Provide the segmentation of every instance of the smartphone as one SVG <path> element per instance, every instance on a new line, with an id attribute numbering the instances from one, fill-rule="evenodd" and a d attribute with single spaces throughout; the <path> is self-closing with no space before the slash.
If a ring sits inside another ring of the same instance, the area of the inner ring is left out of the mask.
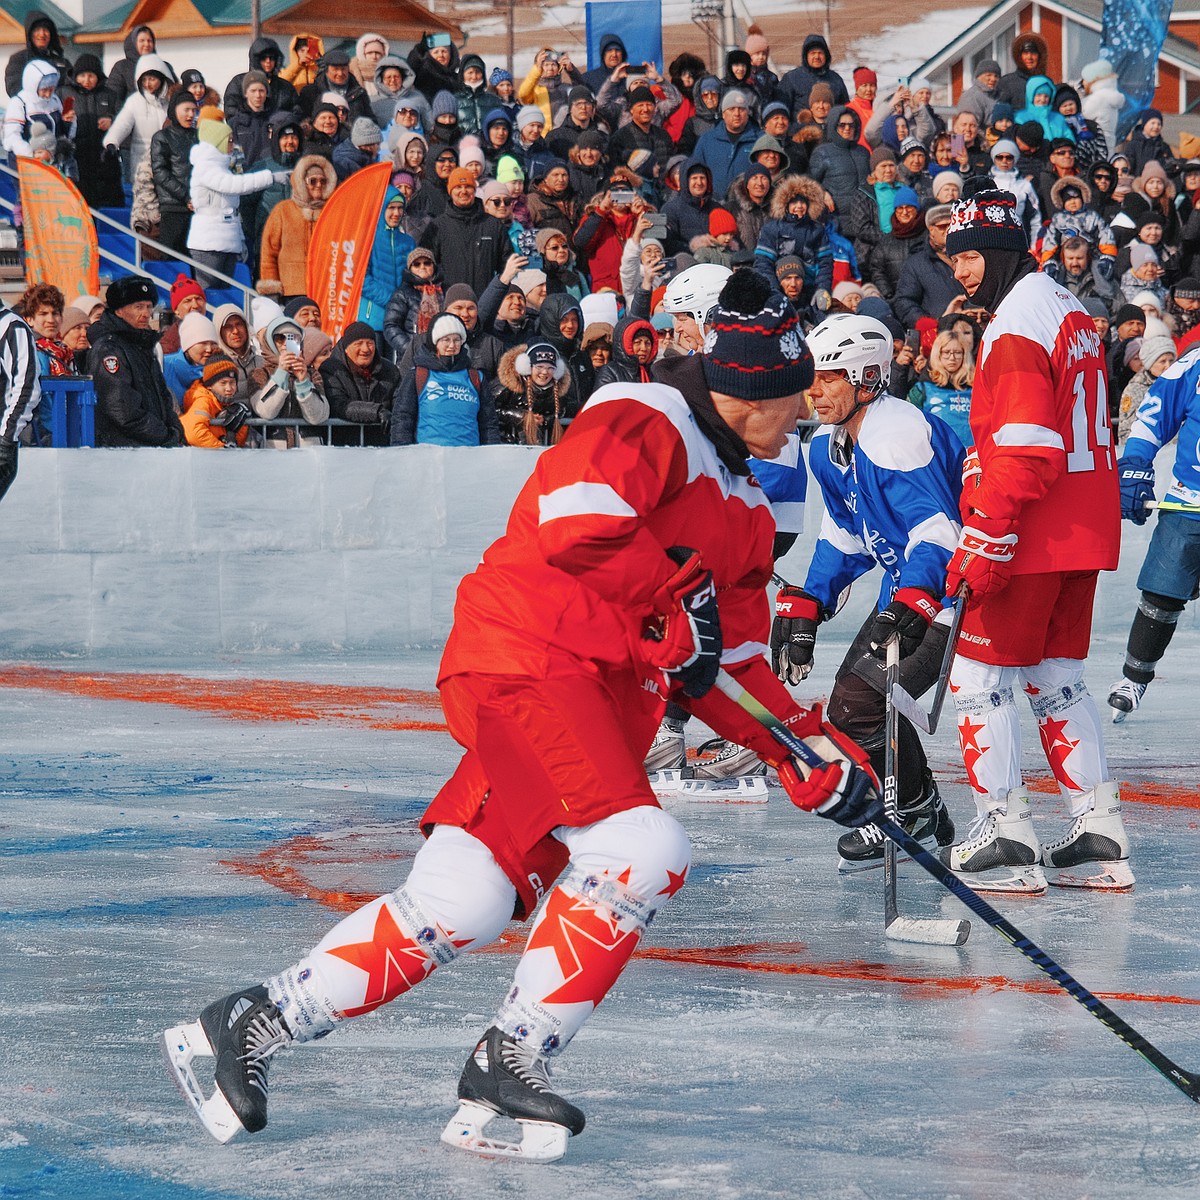
<path id="1" fill-rule="evenodd" d="M 965 151 L 965 140 L 963 135 L 959 134 L 952 134 L 951 139 L 951 152 L 953 157 L 960 157 Z"/>
<path id="2" fill-rule="evenodd" d="M 648 213 L 649 224 L 645 235 L 661 241 L 666 236 L 667 228 L 667 221 L 665 215 L 660 213 Z"/>
<path id="3" fill-rule="evenodd" d="M 920 353 L 920 333 L 916 330 L 910 330 L 906 332 L 904 340 L 906 346 L 916 355 Z"/>
<path id="4" fill-rule="evenodd" d="M 301 340 L 295 333 L 285 333 L 284 338 L 285 348 L 291 353 L 297 356 L 301 356 L 302 344 Z"/>
<path id="5" fill-rule="evenodd" d="M 911 77 L 907 76 L 903 76 L 898 79 L 898 85 L 906 88 L 910 86 Z"/>
<path id="6" fill-rule="evenodd" d="M 537 230 L 522 230 L 517 234 L 517 242 L 519 253 L 524 256 L 529 257 L 537 253 Z"/>
<path id="7" fill-rule="evenodd" d="M 635 192 L 630 189 L 613 189 L 610 194 L 613 203 L 620 205 L 631 205 L 635 197 Z"/>

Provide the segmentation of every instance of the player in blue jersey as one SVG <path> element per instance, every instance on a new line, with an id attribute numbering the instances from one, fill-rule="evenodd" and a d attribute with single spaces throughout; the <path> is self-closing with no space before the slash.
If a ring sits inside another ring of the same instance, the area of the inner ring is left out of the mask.
<path id="1" fill-rule="evenodd" d="M 888 393 L 894 339 L 884 324 L 872 318 L 840 313 L 827 319 L 809 337 L 817 377 L 808 395 L 823 426 L 810 443 L 809 467 L 823 494 L 826 513 L 804 586 L 780 589 L 772 638 L 773 665 L 783 682 L 798 684 L 810 671 L 818 625 L 836 614 L 844 590 L 877 565 L 884 571 L 876 608 L 860 629 L 838 670 L 828 706 L 828 719 L 868 751 L 877 774 L 883 776 L 885 720 L 883 646 L 895 634 L 900 638 L 900 683 L 915 697 L 935 683 L 947 641 L 949 609 L 943 610 L 945 570 L 959 538 L 959 505 L 964 449 L 949 425 Z M 950 845 L 954 827 L 940 796 L 915 728 L 902 717 L 898 742 L 898 809 L 905 828 L 926 845 Z M 883 862 L 883 834 L 869 825 L 838 841 L 841 870 L 859 870 Z"/>
<path id="2" fill-rule="evenodd" d="M 1154 458 L 1162 446 L 1179 437 L 1172 479 L 1137 581 L 1141 596 L 1129 635 L 1122 678 L 1112 686 L 1108 700 L 1117 723 L 1138 707 L 1172 638 L 1180 614 L 1187 602 L 1200 595 L 1200 346 L 1177 361 L 1153 383 L 1141 401 L 1119 465 L 1121 516 L 1140 526 L 1147 521 L 1155 497 Z"/>
<path id="3" fill-rule="evenodd" d="M 769 501 L 776 524 L 774 555 L 776 560 L 786 554 L 802 531 L 808 480 L 799 434 L 791 434 L 786 447 L 775 460 L 765 461 L 749 458 L 747 463 Z M 732 270 L 716 264 L 698 264 L 674 276 L 664 292 L 663 306 L 675 318 L 676 342 L 690 354 L 698 354 L 711 328 L 708 318 Z M 695 764 L 694 773 L 696 779 L 718 781 L 745 775 L 766 775 L 766 766 L 753 751 L 719 738 L 701 748 L 716 751 Z M 680 770 L 686 763 L 684 728 L 690 715 L 678 705 L 670 702 L 645 762 L 648 772 Z"/>

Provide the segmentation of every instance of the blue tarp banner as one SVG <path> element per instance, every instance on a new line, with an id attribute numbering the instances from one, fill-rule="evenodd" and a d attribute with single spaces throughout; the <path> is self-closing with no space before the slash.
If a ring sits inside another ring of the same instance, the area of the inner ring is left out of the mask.
<path id="1" fill-rule="evenodd" d="M 1155 68 L 1166 36 L 1173 0 L 1104 0 L 1102 21 L 1101 57 L 1109 61 L 1117 72 L 1120 90 L 1127 96 L 1127 104 L 1120 119 L 1120 133 L 1126 132 L 1139 112 L 1150 106 L 1155 89 Z"/>
<path id="2" fill-rule="evenodd" d="M 586 30 L 589 71 L 602 65 L 599 52 L 600 39 L 604 34 L 613 33 L 620 37 L 625 44 L 629 62 L 634 63 L 653 62 L 661 73 L 663 67 L 661 0 L 590 0 L 586 5 Z"/>

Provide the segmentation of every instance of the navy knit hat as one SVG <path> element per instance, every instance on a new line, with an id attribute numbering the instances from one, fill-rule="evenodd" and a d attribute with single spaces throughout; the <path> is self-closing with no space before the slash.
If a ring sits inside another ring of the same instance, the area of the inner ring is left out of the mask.
<path id="1" fill-rule="evenodd" d="M 291 317 L 295 317 L 302 308 L 311 307 L 320 308 L 316 301 L 306 296 L 298 296 L 289 301 L 284 307 L 283 311 L 285 316 Z"/>
<path id="2" fill-rule="evenodd" d="M 490 86 L 494 87 L 501 82 L 514 82 L 512 74 L 505 69 L 497 67 L 492 70 L 489 79 Z"/>
<path id="3" fill-rule="evenodd" d="M 431 109 L 433 117 L 453 115 L 457 118 L 457 101 L 454 95 L 448 91 L 442 90 L 435 94 L 431 103 Z"/>
<path id="4" fill-rule="evenodd" d="M 114 279 L 107 289 L 105 302 L 108 309 L 114 312 L 128 305 L 144 301 L 157 302 L 157 294 L 155 288 L 145 276 L 129 275 Z"/>
<path id="5" fill-rule="evenodd" d="M 991 248 L 1013 250 L 1024 253 L 1029 249 L 1028 241 L 1016 212 L 1016 197 L 1010 192 L 998 190 L 983 190 L 966 199 L 954 202 L 951 212 L 951 223 L 946 242 L 946 253 L 950 256 L 967 251 L 980 251 Z"/>
<path id="6" fill-rule="evenodd" d="M 798 316 L 789 302 L 752 268 L 739 268 L 726 281 L 710 318 L 712 327 L 705 340 L 702 367 L 710 390 L 747 400 L 764 400 L 794 395 L 807 389 L 814 380 L 813 358 L 803 338 Z"/>

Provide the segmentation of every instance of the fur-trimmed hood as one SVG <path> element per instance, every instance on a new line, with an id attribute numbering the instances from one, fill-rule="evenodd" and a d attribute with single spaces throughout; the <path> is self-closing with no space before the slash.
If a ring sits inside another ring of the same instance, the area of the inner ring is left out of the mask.
<path id="1" fill-rule="evenodd" d="M 309 203 L 304 182 L 305 176 L 311 167 L 319 166 L 325 177 L 324 201 L 328 201 L 338 183 L 336 171 L 328 159 L 320 155 L 309 154 L 301 157 L 291 172 L 291 198 L 309 220 L 315 220 L 317 214 L 322 206 L 313 207 Z"/>
<path id="2" fill-rule="evenodd" d="M 1064 205 L 1062 193 L 1067 186 L 1074 186 L 1082 191 L 1084 206 L 1090 205 L 1092 194 L 1092 187 L 1083 179 L 1074 175 L 1068 175 L 1062 177 L 1051 186 L 1051 200 L 1056 210 L 1061 210 Z"/>
<path id="3" fill-rule="evenodd" d="M 1025 32 L 1017 35 L 1010 44 L 1011 57 L 1017 71 L 1024 75 L 1025 70 L 1020 60 L 1020 49 L 1024 44 L 1031 42 L 1035 44 L 1038 50 L 1039 60 L 1032 74 L 1044 74 L 1048 60 L 1048 49 L 1047 42 L 1038 33 Z"/>
<path id="4" fill-rule="evenodd" d="M 516 363 L 519 356 L 527 352 L 530 343 L 521 343 L 505 352 L 500 358 L 497 368 L 497 378 L 504 388 L 518 396 L 524 396 L 527 379 L 519 374 L 516 368 Z M 541 389 L 535 388 L 535 394 L 544 394 L 548 399 L 553 392 L 561 402 L 568 394 L 572 383 L 572 374 L 568 369 L 559 380 L 552 381 L 551 385 Z"/>
<path id="5" fill-rule="evenodd" d="M 788 217 L 788 204 L 799 195 L 803 195 L 808 199 L 810 219 L 815 220 L 824 203 L 824 191 L 819 183 L 807 176 L 788 176 L 778 181 L 771 196 L 770 214 L 773 219 L 782 220 Z"/>

